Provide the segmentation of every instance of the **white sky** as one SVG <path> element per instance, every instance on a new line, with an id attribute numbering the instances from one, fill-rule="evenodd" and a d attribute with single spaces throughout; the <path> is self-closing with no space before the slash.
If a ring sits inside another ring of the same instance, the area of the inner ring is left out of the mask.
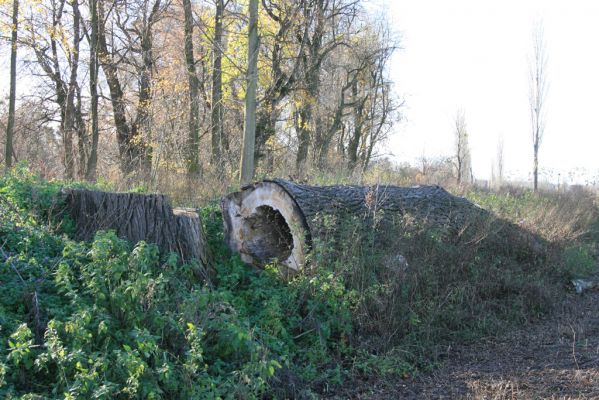
<path id="1" fill-rule="evenodd" d="M 548 59 L 547 71 L 549 86 L 545 137 L 540 152 L 540 165 L 544 179 L 556 182 L 561 172 L 561 179 L 581 182 L 599 177 L 599 1 L 593 0 L 504 0 L 500 1 L 478 0 L 381 0 L 380 4 L 394 27 L 401 35 L 401 49 L 396 54 L 391 65 L 391 76 L 399 93 L 405 100 L 404 121 L 397 126 L 389 148 L 398 161 L 413 161 L 425 154 L 430 157 L 451 155 L 453 146 L 452 127 L 457 108 L 465 110 L 475 177 L 488 180 L 500 134 L 504 141 L 504 163 L 507 177 L 513 179 L 530 179 L 532 152 L 528 100 L 528 61 L 532 40 L 532 30 L 536 20 L 543 20 Z"/>

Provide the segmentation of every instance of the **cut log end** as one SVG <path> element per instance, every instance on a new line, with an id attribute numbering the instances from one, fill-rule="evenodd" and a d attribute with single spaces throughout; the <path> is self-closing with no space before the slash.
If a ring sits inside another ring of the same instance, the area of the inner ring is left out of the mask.
<path id="1" fill-rule="evenodd" d="M 308 229 L 301 211 L 294 200 L 281 186 L 274 182 L 261 182 L 246 187 L 240 192 L 234 193 L 224 197 L 221 204 L 225 223 L 225 236 L 228 246 L 234 251 L 238 252 L 244 262 L 260 267 L 276 260 L 280 266 L 286 267 L 291 274 L 299 270 L 304 266 L 306 251 L 306 237 Z"/>

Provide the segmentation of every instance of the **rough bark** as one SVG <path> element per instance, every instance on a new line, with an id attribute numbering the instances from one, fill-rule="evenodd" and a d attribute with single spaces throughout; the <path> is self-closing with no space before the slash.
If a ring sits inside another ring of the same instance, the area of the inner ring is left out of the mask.
<path id="1" fill-rule="evenodd" d="M 212 154 L 211 163 L 216 166 L 217 171 L 223 171 L 223 166 L 222 151 L 226 148 L 223 125 L 223 112 L 224 112 L 222 100 L 222 80 L 223 30 L 224 0 L 216 0 L 216 5 L 213 48 L 213 63 L 212 84 L 211 103 L 212 107 L 211 112 L 211 136 Z"/>
<path id="2" fill-rule="evenodd" d="M 257 76 L 257 62 L 259 47 L 258 28 L 258 0 L 250 0 L 249 9 L 248 56 L 247 85 L 245 107 L 245 120 L 242 153 L 240 168 L 240 180 L 241 184 L 247 184 L 252 180 L 255 172 L 254 158 L 255 154 L 256 120 L 256 98 Z"/>
<path id="3" fill-rule="evenodd" d="M 73 14 L 73 37 L 72 48 L 70 52 L 68 61 L 70 68 L 70 72 L 66 102 L 64 123 L 63 132 L 64 156 L 63 162 L 65 169 L 65 179 L 73 179 L 75 176 L 75 157 L 73 145 L 73 140 L 76 122 L 76 108 L 75 101 L 77 86 L 79 59 L 80 27 L 80 14 L 77 1 L 72 2 Z"/>
<path id="4" fill-rule="evenodd" d="M 203 276 L 208 277 L 212 267 L 199 214 L 191 209 L 172 209 L 167 197 L 159 194 L 113 193 L 82 189 L 64 189 L 70 214 L 76 226 L 75 237 L 80 240 L 92 240 L 97 230 L 114 230 L 119 237 L 136 243 L 142 240 L 157 244 L 161 252 L 166 253 L 173 252 L 179 255 L 182 262 L 189 262 L 195 259 L 199 264 Z"/>
<path id="5" fill-rule="evenodd" d="M 91 27 L 89 71 L 90 77 L 90 94 L 91 142 L 91 147 L 89 156 L 87 162 L 85 179 L 89 181 L 95 181 L 97 170 L 97 154 L 99 138 L 98 115 L 98 61 L 97 57 L 98 43 L 98 0 L 90 0 Z"/>
<path id="6" fill-rule="evenodd" d="M 112 54 L 108 48 L 108 40 L 106 30 L 106 22 L 105 7 L 104 0 L 99 0 L 97 9 L 98 13 L 98 57 L 99 63 L 103 70 L 110 93 L 110 99 L 112 107 L 120 158 L 120 166 L 123 173 L 128 174 L 135 168 L 135 160 L 139 159 L 141 153 L 141 149 L 133 143 L 131 131 L 127 119 L 126 105 L 122 86 L 119 78 L 117 66 Z"/>
<path id="7" fill-rule="evenodd" d="M 199 147 L 200 127 L 200 116 L 199 112 L 200 98 L 200 91 L 199 93 L 200 83 L 197 74 L 193 46 L 193 31 L 194 25 L 191 0 L 183 0 L 185 27 L 185 43 L 184 47 L 185 57 L 188 75 L 190 108 L 189 117 L 189 146 L 187 150 L 188 168 L 188 172 L 192 175 L 200 175 Z"/>
<path id="8" fill-rule="evenodd" d="M 126 98 L 118 71 L 124 60 L 115 56 L 114 48 L 109 48 L 109 38 L 106 29 L 107 20 L 104 0 L 98 0 L 98 59 L 104 73 L 109 90 L 118 145 L 121 171 L 126 175 L 139 171 L 143 174 L 150 172 L 152 160 L 151 147 L 147 145 L 146 140 L 150 133 L 150 110 L 152 99 L 152 73 L 154 66 L 154 59 L 152 51 L 152 30 L 161 6 L 161 0 L 155 0 L 148 16 L 143 19 L 144 23 L 136 33 L 136 37 L 128 41 L 131 47 L 139 46 L 138 50 L 141 55 L 141 63 L 136 69 L 137 78 L 139 82 L 138 99 L 135 118 L 129 123 L 127 116 Z"/>
<path id="9" fill-rule="evenodd" d="M 12 28 L 11 37 L 10 77 L 9 111 L 6 132 L 5 155 L 6 170 L 8 171 L 12 166 L 13 144 L 14 119 L 15 115 L 16 91 L 16 70 L 17 48 L 18 18 L 19 0 L 13 0 Z"/>
<path id="10" fill-rule="evenodd" d="M 500 233 L 502 245 L 513 246 L 513 252 L 533 251 L 540 246 L 534 237 L 513 224 L 494 218 L 492 214 L 463 198 L 452 195 L 439 186 L 398 187 L 394 186 L 334 186 L 320 187 L 301 185 L 283 180 L 261 181 L 244 187 L 240 191 L 224 197 L 221 203 L 223 214 L 226 242 L 231 249 L 240 253 L 243 261 L 260 267 L 275 259 L 292 273 L 302 268 L 313 242 L 318 241 L 335 246 L 350 246 L 350 243 L 335 241 L 336 235 L 342 231 L 345 223 L 357 224 L 354 228 L 377 231 L 377 245 L 382 245 L 383 251 L 398 252 L 392 247 L 395 242 L 392 237 L 395 228 L 410 225 L 422 227 L 433 227 L 442 237 L 451 240 L 462 237 L 463 232 L 471 227 L 483 228 L 483 235 Z"/>

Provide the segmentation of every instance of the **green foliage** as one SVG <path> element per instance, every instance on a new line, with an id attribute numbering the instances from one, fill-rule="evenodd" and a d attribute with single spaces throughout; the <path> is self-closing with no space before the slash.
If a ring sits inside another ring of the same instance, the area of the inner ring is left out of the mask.
<path id="1" fill-rule="evenodd" d="M 325 273 L 298 279 L 289 285 L 280 279 L 275 264 L 262 272 L 250 269 L 222 245 L 222 219 L 214 205 L 203 210 L 209 240 L 217 259 L 217 275 L 213 287 L 198 281 L 190 265 L 180 265 L 174 255 L 160 256 L 156 246 L 141 242 L 133 246 L 117 237 L 113 232 L 99 232 L 91 243 L 76 242 L 68 238 L 55 215 L 41 214 L 42 204 L 59 204 L 60 183 L 40 181 L 25 170 L 2 180 L 0 235 L 2 246 L 0 276 L 4 291 L 0 301 L 0 397 L 40 396 L 51 398 L 259 398 L 266 394 L 280 370 L 290 371 L 302 381 L 320 376 L 333 377 L 341 371 L 339 363 L 330 361 L 347 350 L 347 338 L 353 328 L 342 282 Z M 48 193 L 37 201 L 30 201 L 33 192 Z"/>
<path id="2" fill-rule="evenodd" d="M 314 222 L 323 229 L 318 236 L 325 240 L 315 242 L 311 257 L 312 268 L 318 271 L 325 269 L 344 285 L 344 298 L 350 300 L 351 319 L 354 331 L 350 341 L 359 349 L 353 356 L 353 370 L 364 375 L 408 375 L 435 365 L 449 345 L 499 333 L 514 325 L 530 321 L 549 311 L 564 283 L 556 261 L 550 253 L 536 250 L 534 241 L 528 242 L 529 235 L 523 231 L 520 238 L 516 226 L 491 218 L 473 219 L 466 229 L 458 233 L 443 228 L 419 225 L 406 216 L 404 220 L 395 222 L 378 215 L 345 217 L 330 221 L 330 216 L 322 216 Z M 388 249 L 397 249 L 395 254 Z"/>
<path id="3" fill-rule="evenodd" d="M 562 255 L 562 261 L 563 271 L 568 279 L 581 278 L 587 277 L 598 271 L 597 270 L 597 263 L 593 253 L 593 249 L 591 245 L 587 244 L 576 244 L 578 245 L 573 245 L 565 249 Z"/>
<path id="4" fill-rule="evenodd" d="M 435 366 L 449 344 L 492 335 L 513 324 L 531 320 L 550 310 L 557 291 L 563 288 L 564 278 L 583 276 L 594 271 L 593 243 L 574 243 L 556 255 L 527 252 L 526 242 L 517 248 L 492 221 L 480 221 L 455 237 L 445 230 L 416 225 L 407 219 L 391 226 L 380 212 L 337 220 L 325 215 L 316 217 L 322 232 L 314 241 L 307 270 L 288 283 L 282 280 L 276 263 L 258 271 L 247 266 L 224 245 L 221 213 L 216 203 L 201 209 L 208 242 L 215 259 L 216 277 L 210 285 L 198 280 L 191 265 L 181 265 L 174 254 L 160 255 L 156 246 L 142 242 L 133 245 L 120 239 L 112 232 L 99 232 L 90 244 L 69 239 L 68 217 L 61 210 L 60 182 L 44 182 L 22 168 L 0 179 L 0 280 L 4 292 L 0 298 L 0 398 L 154 398 L 175 399 L 315 397 L 320 389 L 343 383 L 352 375 L 407 376 Z M 481 199 L 510 215 L 524 206 L 512 197 L 481 195 Z M 398 249 L 398 254 L 390 254 L 388 248 Z"/>

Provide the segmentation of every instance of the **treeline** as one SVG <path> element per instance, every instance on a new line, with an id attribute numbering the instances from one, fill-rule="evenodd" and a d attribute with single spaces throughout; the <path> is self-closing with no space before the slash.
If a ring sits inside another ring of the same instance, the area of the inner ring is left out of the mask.
<path id="1" fill-rule="evenodd" d="M 14 29 L 18 54 L 17 91 L 19 95 L 14 116 L 14 137 L 6 155 L 14 161 L 26 160 L 46 176 L 94 180 L 99 176 L 121 176 L 147 179 L 163 173 L 233 177 L 238 174 L 243 129 L 247 63 L 248 3 L 242 0 L 10 0 L 2 3 L 3 37 L 8 45 Z M 385 19 L 374 15 L 355 0 L 260 0 L 258 25 L 259 43 L 255 158 L 259 173 L 305 174 L 310 168 L 361 171 L 371 164 L 378 144 L 385 140 L 401 103 L 394 97 L 387 67 L 397 44 Z M 2 103 L 0 114 L 3 136 L 10 111 L 7 103 Z M 16 25 L 12 23 L 16 1 L 20 1 Z"/>

